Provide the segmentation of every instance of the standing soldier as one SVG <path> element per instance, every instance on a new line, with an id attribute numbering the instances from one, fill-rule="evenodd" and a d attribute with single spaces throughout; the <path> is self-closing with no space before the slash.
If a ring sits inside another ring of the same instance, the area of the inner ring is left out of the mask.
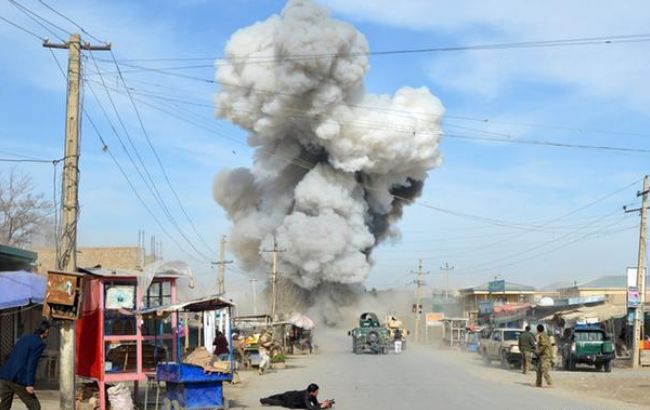
<path id="1" fill-rule="evenodd" d="M 535 336 L 530 332 L 531 328 L 527 325 L 524 332 L 520 335 L 518 343 L 519 347 L 522 357 L 522 370 L 523 374 L 527 374 L 531 364 L 532 359 L 532 355 L 535 348 Z"/>
<path id="2" fill-rule="evenodd" d="M 551 378 L 549 372 L 552 366 L 552 345 L 548 333 L 543 330 L 545 330 L 543 325 L 539 324 L 537 327 L 538 334 L 537 349 L 537 355 L 538 359 L 536 385 L 538 387 L 542 387 L 542 377 L 545 379 L 548 386 L 552 386 Z"/>
<path id="3" fill-rule="evenodd" d="M 264 329 L 261 334 L 258 340 L 258 350 L 261 357 L 261 361 L 259 365 L 259 375 L 262 375 L 266 369 L 270 367 L 271 363 L 271 350 L 273 343 L 273 338 L 272 333 L 265 329 Z"/>

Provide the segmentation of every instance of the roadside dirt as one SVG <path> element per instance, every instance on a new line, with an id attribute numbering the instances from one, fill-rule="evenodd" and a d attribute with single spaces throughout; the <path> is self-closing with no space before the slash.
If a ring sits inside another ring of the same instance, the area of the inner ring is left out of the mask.
<path id="1" fill-rule="evenodd" d="M 628 369 L 626 363 L 617 361 L 614 365 L 611 373 L 597 372 L 593 367 L 579 366 L 577 370 L 572 372 L 556 369 L 551 374 L 553 381 L 552 391 L 560 395 L 564 392 L 579 393 L 584 395 L 586 399 L 599 398 L 624 402 L 650 408 L 650 368 L 636 370 Z M 473 365 L 471 372 L 482 378 L 487 378 L 509 384 L 528 385 L 534 388 L 535 380 L 534 372 L 524 376 L 519 369 L 501 369 L 498 363 L 494 362 L 488 367 L 483 362 L 478 354 L 455 351 L 449 351 L 449 356 L 453 356 L 455 360 L 462 361 Z"/>

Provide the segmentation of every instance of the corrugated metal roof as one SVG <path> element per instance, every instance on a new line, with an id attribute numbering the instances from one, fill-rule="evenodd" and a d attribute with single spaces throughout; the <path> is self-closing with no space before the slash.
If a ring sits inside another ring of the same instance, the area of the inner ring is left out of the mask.
<path id="1" fill-rule="evenodd" d="M 140 270 L 118 269 L 110 269 L 99 266 L 94 267 L 86 268 L 78 268 L 79 271 L 85 273 L 97 276 L 106 277 L 135 278 L 140 276 L 144 273 Z M 172 271 L 167 272 L 156 273 L 155 278 L 177 278 L 183 276 Z"/>
<path id="2" fill-rule="evenodd" d="M 524 285 L 512 282 L 505 281 L 505 292 L 534 292 L 535 288 L 531 286 Z M 460 292 L 466 293 L 475 292 L 487 292 L 489 289 L 489 282 L 485 283 L 475 287 L 460 290 Z"/>
<path id="3" fill-rule="evenodd" d="M 177 311 L 189 311 L 193 312 L 217 310 L 223 308 L 236 306 L 233 303 L 215 295 L 205 297 L 201 298 L 179 303 L 140 310 L 142 311 L 138 312 L 142 314 L 161 313 L 167 313 Z"/>
<path id="4" fill-rule="evenodd" d="M 579 289 L 599 289 L 616 288 L 625 289 L 627 285 L 627 280 L 626 276 L 622 275 L 608 275 L 606 276 L 602 276 L 594 280 L 579 284 L 577 287 Z"/>

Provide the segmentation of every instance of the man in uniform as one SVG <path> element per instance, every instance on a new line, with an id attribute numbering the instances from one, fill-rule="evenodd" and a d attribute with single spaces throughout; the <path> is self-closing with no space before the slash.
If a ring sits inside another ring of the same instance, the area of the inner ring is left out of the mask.
<path id="1" fill-rule="evenodd" d="M 258 350 L 261 357 L 261 361 L 259 365 L 259 375 L 263 374 L 267 368 L 269 368 L 271 364 L 271 348 L 273 344 L 273 336 L 271 332 L 265 329 L 264 329 L 261 334 L 258 340 Z"/>
<path id="2" fill-rule="evenodd" d="M 549 372 L 552 366 L 552 347 L 549 335 L 545 330 L 543 325 L 539 324 L 537 327 L 538 334 L 537 347 L 537 352 L 538 362 L 536 376 L 536 387 L 542 387 L 542 378 L 545 379 L 548 386 L 552 386 L 551 378 Z"/>
<path id="3" fill-rule="evenodd" d="M 532 354 L 535 348 L 535 336 L 530 332 L 531 328 L 527 325 L 524 332 L 520 336 L 518 342 L 519 349 L 521 353 L 522 357 L 522 370 L 523 374 L 527 374 L 531 364 L 532 358 Z"/>

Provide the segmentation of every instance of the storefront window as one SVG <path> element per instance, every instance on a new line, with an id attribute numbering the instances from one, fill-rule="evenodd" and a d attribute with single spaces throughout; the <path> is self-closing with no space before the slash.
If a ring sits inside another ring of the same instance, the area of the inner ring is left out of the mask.
<path id="1" fill-rule="evenodd" d="M 105 342 L 105 369 L 106 373 L 125 373 L 137 371 L 137 342 L 118 342 L 114 343 L 110 342 Z"/>
<path id="2" fill-rule="evenodd" d="M 136 306 L 136 284 L 127 282 L 106 282 L 104 290 L 104 303 L 105 307 L 104 316 L 104 325 L 105 335 L 109 336 L 136 335 L 137 331 L 136 326 L 136 319 L 133 313 Z"/>

